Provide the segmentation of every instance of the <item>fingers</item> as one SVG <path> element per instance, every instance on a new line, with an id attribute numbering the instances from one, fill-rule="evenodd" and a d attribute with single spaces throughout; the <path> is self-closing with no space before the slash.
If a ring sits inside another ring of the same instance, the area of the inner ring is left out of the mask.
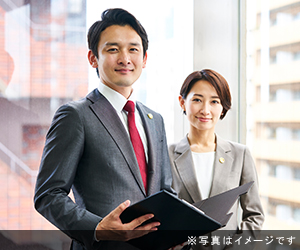
<path id="1" fill-rule="evenodd" d="M 124 201 L 126 202 L 121 203 L 118 207 L 114 209 L 111 213 L 113 213 L 117 216 L 119 217 L 124 210 L 130 205 L 130 201 L 128 200 Z"/>
<path id="2" fill-rule="evenodd" d="M 180 244 L 169 249 L 167 250 L 181 250 L 186 244 L 187 246 L 187 243 L 184 243 Z"/>
<path id="3" fill-rule="evenodd" d="M 123 224 L 120 218 L 121 213 L 130 205 L 130 201 L 128 200 L 119 205 L 119 206 L 106 216 L 102 220 L 97 226 L 96 233 L 96 238 L 99 240 L 117 240 L 126 241 L 131 239 L 140 237 L 150 232 L 155 231 L 160 224 L 159 222 L 153 222 L 147 223 L 144 225 L 142 224 L 146 222 L 155 216 L 152 214 L 147 214 L 139 217 L 126 224 Z"/>
<path id="4" fill-rule="evenodd" d="M 121 223 L 120 216 L 125 209 L 130 205 L 130 201 L 128 200 L 126 200 L 126 201 L 122 203 L 108 214 L 106 217 L 108 217 L 107 219 L 111 220 L 118 221 Z"/>
<path id="5" fill-rule="evenodd" d="M 160 225 L 161 224 L 157 222 L 149 223 L 143 226 L 141 226 L 143 223 L 149 220 L 155 216 L 152 214 L 146 214 L 135 219 L 128 223 L 122 225 L 126 226 L 125 227 L 124 230 L 132 230 L 136 229 L 143 230 L 155 230 L 154 228 Z M 128 200 L 126 200 L 126 201 L 120 204 L 116 209 L 111 212 L 111 214 L 119 218 L 123 211 L 130 205 L 130 201 Z"/>
<path id="6" fill-rule="evenodd" d="M 124 225 L 127 225 L 129 229 L 129 230 L 133 230 L 139 228 L 137 227 L 141 227 L 138 229 L 145 230 L 149 230 L 149 226 L 145 225 L 146 226 L 141 226 L 143 223 L 153 218 L 155 216 L 152 214 L 147 214 L 142 216 L 141 216 L 137 218 L 126 224 Z M 154 223 L 150 223 L 148 224 L 153 224 Z"/>

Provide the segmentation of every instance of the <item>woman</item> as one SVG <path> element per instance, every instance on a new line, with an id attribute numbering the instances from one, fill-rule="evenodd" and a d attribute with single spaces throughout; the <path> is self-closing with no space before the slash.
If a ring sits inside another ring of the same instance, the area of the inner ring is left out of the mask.
<path id="1" fill-rule="evenodd" d="M 199 201 L 223 192 L 254 180 L 254 184 L 247 194 L 241 196 L 239 202 L 242 209 L 242 214 L 241 223 L 238 223 L 238 206 L 237 201 L 234 205 L 231 210 L 233 214 L 226 227 L 222 229 L 231 230 L 230 236 L 234 236 L 230 243 L 225 244 L 223 237 L 219 239 L 221 245 L 213 244 L 211 249 L 223 249 L 227 247 L 232 247 L 238 243 L 234 241 L 242 230 L 252 230 L 247 232 L 260 229 L 264 221 L 264 217 L 258 191 L 258 180 L 255 165 L 248 148 L 243 145 L 222 139 L 221 137 L 215 134 L 215 127 L 219 119 L 223 119 L 228 111 L 231 107 L 231 96 L 228 84 L 224 78 L 218 73 L 212 70 L 206 69 L 194 72 L 187 77 L 180 90 L 179 103 L 189 122 L 189 132 L 180 142 L 169 146 L 169 154 L 172 167 L 173 183 L 173 187 L 177 192 L 179 197 L 191 203 Z M 223 231 L 224 235 L 228 235 L 230 231 Z M 210 237 L 206 241 L 211 241 Z M 207 244 L 204 249 L 208 249 Z"/>

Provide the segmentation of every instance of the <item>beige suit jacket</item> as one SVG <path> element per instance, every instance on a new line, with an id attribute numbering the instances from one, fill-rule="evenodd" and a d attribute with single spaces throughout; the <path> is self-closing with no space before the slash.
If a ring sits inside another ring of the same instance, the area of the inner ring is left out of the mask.
<path id="1" fill-rule="evenodd" d="M 241 196 L 239 202 L 242 209 L 241 219 L 238 219 L 238 202 L 235 203 L 231 210 L 233 214 L 226 227 L 221 229 L 230 231 L 223 231 L 237 238 L 237 230 L 257 230 L 261 229 L 264 219 L 263 211 L 258 190 L 258 179 L 255 165 L 249 150 L 246 146 L 236 143 L 224 140 L 216 135 L 217 144 L 214 164 L 213 169 L 213 179 L 209 197 L 211 197 L 238 186 L 254 180 L 254 184 L 247 194 Z M 201 193 L 197 181 L 190 146 L 186 136 L 178 143 L 169 146 L 169 153 L 172 169 L 173 182 L 172 186 L 177 192 L 179 197 L 191 203 L 202 200 Z M 213 245 L 211 249 L 223 249 L 224 246 Z M 226 246 L 230 249 L 234 244 Z M 208 246 L 203 249 L 209 249 Z"/>

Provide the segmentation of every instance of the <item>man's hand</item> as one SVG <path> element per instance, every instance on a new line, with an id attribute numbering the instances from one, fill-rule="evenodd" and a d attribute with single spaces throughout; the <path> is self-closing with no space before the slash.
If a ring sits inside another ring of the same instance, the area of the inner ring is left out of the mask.
<path id="1" fill-rule="evenodd" d="M 174 247 L 173 247 L 167 250 L 182 250 L 185 245 L 186 247 L 187 243 L 186 241 L 185 243 L 183 243 Z"/>
<path id="2" fill-rule="evenodd" d="M 102 219 L 102 220 L 98 225 L 96 229 L 96 236 L 97 240 L 108 240 L 123 241 L 127 241 L 131 239 L 137 238 L 147 234 L 150 232 L 155 231 L 160 224 L 159 222 L 152 222 L 145 225 L 141 226 L 144 222 L 154 217 L 154 214 L 147 214 L 139 217 L 126 224 L 123 224 L 120 218 L 121 213 L 130 205 L 130 201 L 127 200 Z"/>

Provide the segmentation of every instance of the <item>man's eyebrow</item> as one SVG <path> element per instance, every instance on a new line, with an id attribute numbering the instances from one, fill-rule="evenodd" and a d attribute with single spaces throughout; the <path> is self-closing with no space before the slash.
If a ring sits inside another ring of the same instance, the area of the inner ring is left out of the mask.
<path id="1" fill-rule="evenodd" d="M 106 45 L 104 46 L 116 46 L 119 44 L 115 42 L 108 42 L 104 44 Z"/>
<path id="2" fill-rule="evenodd" d="M 135 46 L 141 46 L 141 44 L 139 43 L 130 43 L 130 45 Z"/>
<path id="3" fill-rule="evenodd" d="M 107 46 L 119 46 L 119 43 L 115 42 L 108 42 L 104 45 Z M 129 43 L 129 45 L 134 46 L 141 46 L 141 44 L 139 43 Z"/>

